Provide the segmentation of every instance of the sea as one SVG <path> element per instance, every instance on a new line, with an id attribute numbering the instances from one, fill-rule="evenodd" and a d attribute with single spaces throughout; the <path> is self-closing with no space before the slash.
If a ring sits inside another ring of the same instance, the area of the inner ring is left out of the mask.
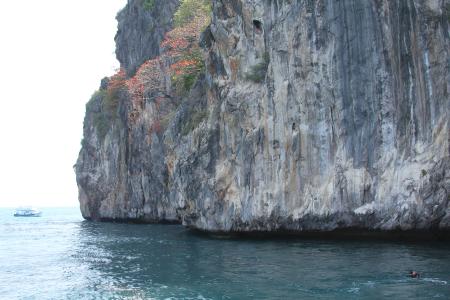
<path id="1" fill-rule="evenodd" d="M 23 218 L 13 217 L 13 209 L 0 209 L 0 299 L 450 299 L 450 244 L 443 242 L 426 242 L 414 243 L 399 241 L 363 240 L 336 240 L 285 238 L 271 239 L 227 238 L 202 235 L 177 225 L 146 225 L 111 223 L 99 223 L 84 221 L 77 208 L 43 208 L 43 216 L 36 218 Z M 407 277 L 409 270 L 416 270 L 422 274 L 418 280 Z"/>

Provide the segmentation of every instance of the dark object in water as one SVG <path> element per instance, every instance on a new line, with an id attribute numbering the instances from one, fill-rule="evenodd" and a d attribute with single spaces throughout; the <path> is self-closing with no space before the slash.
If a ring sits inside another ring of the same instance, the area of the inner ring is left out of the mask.
<path id="1" fill-rule="evenodd" d="M 409 272 L 409 276 L 412 278 L 419 278 L 420 276 L 420 274 L 418 272 L 410 270 L 412 271 Z"/>

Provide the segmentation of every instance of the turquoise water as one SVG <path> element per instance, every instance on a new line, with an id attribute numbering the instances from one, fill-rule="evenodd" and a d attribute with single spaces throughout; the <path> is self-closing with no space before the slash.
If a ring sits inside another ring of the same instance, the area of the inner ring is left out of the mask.
<path id="1" fill-rule="evenodd" d="M 371 241 L 282 240 L 260 240 L 214 239 L 194 234 L 181 226 L 167 225 L 143 225 L 92 223 L 83 221 L 76 209 L 45 209 L 42 218 L 13 218 L 12 210 L 0 209 L 0 299 L 450 299 L 450 245 L 445 243 L 430 243 L 414 244 Z M 422 279 L 412 279 L 405 277 L 409 268 L 422 272 Z"/>

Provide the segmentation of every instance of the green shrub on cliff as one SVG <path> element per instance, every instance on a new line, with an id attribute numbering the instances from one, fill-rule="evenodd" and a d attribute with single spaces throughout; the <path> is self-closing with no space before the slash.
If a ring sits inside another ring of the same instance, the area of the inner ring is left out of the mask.
<path id="1" fill-rule="evenodd" d="M 97 134 L 98 140 L 103 141 L 112 123 L 112 119 L 111 114 L 106 111 L 105 108 L 104 102 L 107 95 L 107 90 L 100 89 L 93 94 L 90 99 L 86 105 L 86 111 L 92 115 L 92 124 Z M 82 143 L 82 147 L 86 146 L 86 142 L 83 138 Z"/>
<path id="2" fill-rule="evenodd" d="M 205 69 L 205 66 L 201 51 L 198 47 L 194 47 L 194 48 L 185 52 L 182 56 L 180 61 L 172 65 L 171 69 L 173 73 L 172 80 L 176 91 L 179 96 L 185 96 L 191 89 L 197 80 L 200 75 L 204 73 Z"/>
<path id="3" fill-rule="evenodd" d="M 181 132 L 182 136 L 186 136 L 187 135 L 191 132 L 204 120 L 208 117 L 208 111 L 206 110 L 201 110 L 196 112 L 191 115 L 189 121 L 186 123 L 184 125 Z"/>
<path id="4" fill-rule="evenodd" d="M 120 95 L 123 91 L 127 89 L 126 84 L 126 76 L 125 71 L 121 69 L 116 74 L 109 78 L 108 87 L 107 85 L 106 94 L 103 100 L 103 105 L 111 114 L 115 114 L 118 106 Z"/>
<path id="5" fill-rule="evenodd" d="M 117 86 L 113 81 L 112 89 L 110 84 L 107 89 L 101 89 L 95 92 L 92 96 L 90 100 L 86 105 L 86 111 L 92 115 L 92 124 L 95 129 L 97 136 L 100 141 L 103 141 L 117 116 L 117 108 L 118 106 L 120 85 Z"/>
<path id="6" fill-rule="evenodd" d="M 143 5 L 144 9 L 148 11 L 153 9 L 155 5 L 155 0 L 144 0 L 143 3 Z"/>
<path id="7" fill-rule="evenodd" d="M 268 53 L 264 53 L 263 58 L 261 62 L 251 67 L 250 72 L 246 73 L 246 74 L 245 78 L 254 82 L 259 83 L 263 82 L 265 79 L 270 61 L 270 57 Z"/>
<path id="8" fill-rule="evenodd" d="M 181 75 L 176 75 L 172 76 L 172 82 L 175 89 L 176 95 L 181 97 L 186 96 L 192 87 L 195 83 L 197 79 L 197 76 L 193 74 L 183 74 Z"/>
<path id="9" fill-rule="evenodd" d="M 199 16 L 206 16 L 204 15 L 210 16 L 212 9 L 210 0 L 182 0 L 180 5 L 178 9 L 174 15 L 174 24 L 177 28 L 185 25 L 190 22 L 195 18 Z"/>
<path id="10" fill-rule="evenodd" d="M 170 67 L 172 85 L 177 96 L 181 97 L 185 96 L 191 89 L 201 74 L 204 73 L 205 67 L 203 53 L 199 46 L 199 42 L 201 34 L 210 23 L 211 19 L 211 7 L 210 0 L 182 0 L 177 10 L 174 15 L 174 20 L 175 28 L 171 31 L 167 33 L 165 39 L 160 46 L 168 52 L 173 62 Z"/>
<path id="11" fill-rule="evenodd" d="M 100 141 L 104 140 L 109 130 L 112 125 L 112 120 L 107 114 L 103 113 L 95 113 L 93 117 L 93 123 L 95 130 L 96 128 L 97 135 Z"/>

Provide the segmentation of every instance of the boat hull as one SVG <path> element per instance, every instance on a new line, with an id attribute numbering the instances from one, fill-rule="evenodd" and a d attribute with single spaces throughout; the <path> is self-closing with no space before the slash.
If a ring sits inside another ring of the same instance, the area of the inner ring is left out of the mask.
<path id="1" fill-rule="evenodd" d="M 15 212 L 14 217 L 41 217 L 42 213 L 40 212 L 38 213 L 24 214 L 20 214 L 16 213 Z"/>

